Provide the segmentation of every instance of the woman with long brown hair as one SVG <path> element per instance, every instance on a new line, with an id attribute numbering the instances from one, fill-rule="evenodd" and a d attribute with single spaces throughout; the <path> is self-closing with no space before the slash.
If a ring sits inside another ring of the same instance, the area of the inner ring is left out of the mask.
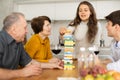
<path id="1" fill-rule="evenodd" d="M 79 5 L 77 9 L 76 16 L 73 21 L 72 20 L 68 26 L 69 26 L 67 29 L 62 27 L 60 29 L 60 35 L 63 35 L 66 31 L 68 29 L 72 31 L 70 32 L 74 35 L 75 41 L 75 53 L 78 53 L 79 51 L 79 49 L 82 45 L 82 47 L 86 47 L 86 48 L 92 45 L 93 44 L 97 44 L 99 45 L 101 34 L 101 29 L 99 24 L 98 24 L 95 11 L 92 5 L 92 4 L 87 1 L 82 1 Z"/>

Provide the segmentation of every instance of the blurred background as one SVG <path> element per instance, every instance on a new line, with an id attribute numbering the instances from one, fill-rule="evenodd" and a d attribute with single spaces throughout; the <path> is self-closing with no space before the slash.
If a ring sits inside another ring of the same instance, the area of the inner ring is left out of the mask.
<path id="1" fill-rule="evenodd" d="M 28 40 L 31 36 L 33 33 L 33 32 L 30 26 L 30 20 L 34 17 L 40 16 L 41 15 L 45 15 L 51 18 L 52 22 L 52 32 L 50 38 L 51 44 L 57 44 L 59 41 L 59 29 L 62 25 L 63 26 L 67 27 L 68 23 L 72 20 L 74 19 L 77 7 L 80 2 L 84 0 L 0 0 L 0 29 L 3 27 L 2 22 L 5 17 L 5 16 L 14 11 L 16 11 L 24 13 L 26 17 L 26 19 L 28 23 L 28 29 L 29 31 L 26 37 L 26 40 Z M 92 3 L 96 11 L 98 21 L 100 22 L 102 28 L 103 34 L 101 37 L 102 37 L 105 43 L 105 49 L 108 48 L 109 48 L 112 38 L 111 38 L 107 36 L 106 28 L 106 21 L 104 17 L 110 13 L 111 12 L 120 9 L 120 4 L 119 6 L 120 0 L 86 0 Z"/>

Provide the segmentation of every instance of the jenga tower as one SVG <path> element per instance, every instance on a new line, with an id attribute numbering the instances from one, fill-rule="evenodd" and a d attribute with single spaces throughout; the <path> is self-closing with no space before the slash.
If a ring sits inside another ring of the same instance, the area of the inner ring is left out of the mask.
<path id="1" fill-rule="evenodd" d="M 64 36 L 64 47 L 65 45 L 64 52 L 64 70 L 72 70 L 74 68 L 73 63 L 73 50 L 74 52 L 73 44 L 74 46 L 73 36 L 71 35 L 69 30 L 68 29 Z"/>

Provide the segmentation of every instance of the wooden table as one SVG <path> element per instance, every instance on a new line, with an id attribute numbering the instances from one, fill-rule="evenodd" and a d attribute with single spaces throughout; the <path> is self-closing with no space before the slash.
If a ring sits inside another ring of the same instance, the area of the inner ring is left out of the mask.
<path id="1" fill-rule="evenodd" d="M 11 79 L 14 80 L 57 80 L 58 77 L 71 77 L 78 78 L 78 71 L 77 66 L 78 66 L 76 58 L 75 60 L 72 61 L 74 61 L 73 64 L 75 67 L 73 70 L 66 70 L 52 69 L 47 69 L 43 70 L 43 73 L 41 75 L 37 76 L 35 76 L 23 78 Z M 104 65 L 103 65 L 104 67 L 106 66 Z M 103 62 L 102 60 L 101 62 Z"/>
<path id="2" fill-rule="evenodd" d="M 74 60 L 74 64 L 75 68 L 72 70 L 66 70 L 52 69 L 47 69 L 43 70 L 43 73 L 42 74 L 38 76 L 34 76 L 26 78 L 18 78 L 13 80 L 57 80 L 58 77 L 73 77 L 77 78 L 78 77 L 77 64 L 77 60 Z"/>

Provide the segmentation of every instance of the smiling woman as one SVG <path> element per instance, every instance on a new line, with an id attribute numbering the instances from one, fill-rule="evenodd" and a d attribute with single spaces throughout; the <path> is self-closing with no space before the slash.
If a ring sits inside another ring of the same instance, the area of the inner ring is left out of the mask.
<path id="1" fill-rule="evenodd" d="M 33 18 L 31 22 L 31 26 L 33 30 L 33 32 L 36 34 L 32 35 L 32 36 L 28 41 L 25 46 L 25 49 L 31 57 L 32 58 L 37 60 L 41 62 L 49 62 L 49 59 L 52 58 L 52 54 L 50 48 L 50 44 L 48 36 L 50 35 L 51 31 L 51 27 L 50 23 L 51 25 L 51 20 L 46 16 L 38 16 L 40 17 Z"/>
<path id="2" fill-rule="evenodd" d="M 68 28 L 66 29 L 66 28 L 61 27 L 60 30 L 60 35 L 63 36 L 67 30 L 68 29 L 69 30 L 71 31 L 71 34 L 73 34 L 75 39 L 75 54 L 77 55 L 79 52 L 79 50 L 81 46 L 84 47 L 88 48 L 90 46 L 94 44 L 98 44 L 98 46 L 100 42 L 98 41 L 100 41 L 101 33 L 101 27 L 97 20 L 95 11 L 93 6 L 90 2 L 86 1 L 81 1 L 83 2 L 80 2 L 77 8 L 76 15 L 74 19 L 75 20 L 73 20 L 68 24 Z"/>
<path id="3" fill-rule="evenodd" d="M 50 63 L 48 67 L 47 65 L 47 68 L 51 68 L 52 65 L 52 68 L 57 68 L 55 67 L 63 69 L 62 68 L 59 64 L 60 62 L 61 64 L 61 60 L 57 58 L 53 58 L 52 53 L 50 47 L 50 41 L 48 37 L 51 33 L 51 19 L 50 21 L 49 17 L 45 16 L 38 16 L 40 17 L 33 18 L 31 22 L 31 26 L 33 30 L 33 32 L 36 34 L 32 35 L 32 36 L 25 45 L 25 49 L 32 59 L 34 59 L 40 62 L 45 62 Z"/>

